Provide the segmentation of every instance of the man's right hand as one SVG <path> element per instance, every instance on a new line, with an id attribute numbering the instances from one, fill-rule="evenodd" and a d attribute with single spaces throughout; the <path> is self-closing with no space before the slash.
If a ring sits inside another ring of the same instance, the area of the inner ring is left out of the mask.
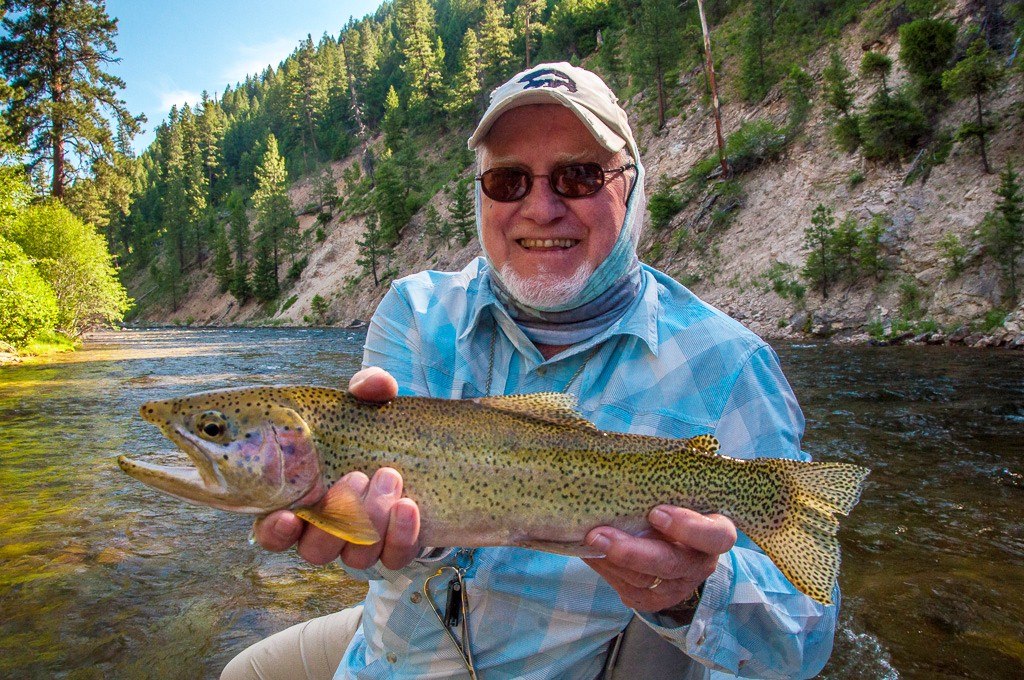
<path id="1" fill-rule="evenodd" d="M 314 564 L 326 564 L 340 557 L 345 564 L 354 569 L 367 569 L 379 561 L 388 569 L 402 569 L 417 556 L 420 519 L 418 507 L 411 499 L 402 498 L 402 476 L 392 468 L 381 468 L 370 478 L 358 471 L 347 474 L 332 486 L 327 495 L 348 487 L 362 497 L 365 509 L 383 539 L 376 544 L 365 546 L 351 544 L 310 525 L 287 510 L 273 512 L 257 521 L 253 530 L 257 541 L 267 550 L 281 552 L 297 544 L 297 552 L 304 559 Z M 383 369 L 372 367 L 357 372 L 351 379 L 348 390 L 363 401 L 385 402 L 397 397 L 397 381 Z"/>

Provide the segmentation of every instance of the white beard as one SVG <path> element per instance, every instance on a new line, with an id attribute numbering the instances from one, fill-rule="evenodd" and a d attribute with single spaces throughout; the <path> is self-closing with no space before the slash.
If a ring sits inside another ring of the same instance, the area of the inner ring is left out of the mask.
<path id="1" fill-rule="evenodd" d="M 541 272 L 529 278 L 520 276 L 507 261 L 500 269 L 500 278 L 510 296 L 519 304 L 537 309 L 551 308 L 560 306 L 571 300 L 582 292 L 594 271 L 594 267 L 588 262 L 583 263 L 569 277 L 559 272 Z"/>

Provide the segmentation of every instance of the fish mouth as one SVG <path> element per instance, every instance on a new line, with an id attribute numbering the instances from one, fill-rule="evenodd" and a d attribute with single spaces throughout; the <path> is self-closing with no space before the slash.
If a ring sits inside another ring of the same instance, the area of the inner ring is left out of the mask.
<path id="1" fill-rule="evenodd" d="M 122 455 L 117 460 L 120 468 L 129 475 L 150 486 L 184 499 L 238 512 L 263 512 L 263 510 L 239 508 L 230 502 L 229 489 L 219 470 L 214 464 L 195 436 L 176 425 L 164 427 L 164 434 L 187 455 L 196 467 L 160 465 Z"/>

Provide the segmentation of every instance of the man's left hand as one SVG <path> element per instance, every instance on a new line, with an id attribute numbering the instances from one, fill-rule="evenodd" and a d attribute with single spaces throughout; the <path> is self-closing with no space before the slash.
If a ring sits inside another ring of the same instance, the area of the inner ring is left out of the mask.
<path id="1" fill-rule="evenodd" d="M 588 533 L 586 543 L 603 551 L 605 558 L 583 560 L 615 589 L 626 606 L 644 612 L 653 612 L 667 609 L 690 599 L 695 591 L 715 570 L 719 557 L 733 547 L 737 538 L 736 528 L 731 520 L 719 514 L 704 515 L 688 509 L 662 505 L 652 510 L 647 519 L 655 530 L 644 536 L 634 536 L 611 527 L 598 527 Z"/>

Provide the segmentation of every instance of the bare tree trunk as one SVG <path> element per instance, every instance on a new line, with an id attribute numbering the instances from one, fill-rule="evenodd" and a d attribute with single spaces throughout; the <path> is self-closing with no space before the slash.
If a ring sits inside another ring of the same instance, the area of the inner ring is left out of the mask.
<path id="1" fill-rule="evenodd" d="M 725 143 L 722 131 L 719 102 L 715 80 L 709 32 L 704 9 L 703 0 L 697 0 L 703 36 L 707 71 L 712 94 L 712 102 L 716 127 L 717 143 L 719 151 L 720 162 L 724 178 L 730 175 L 728 163 L 725 152 Z"/>

